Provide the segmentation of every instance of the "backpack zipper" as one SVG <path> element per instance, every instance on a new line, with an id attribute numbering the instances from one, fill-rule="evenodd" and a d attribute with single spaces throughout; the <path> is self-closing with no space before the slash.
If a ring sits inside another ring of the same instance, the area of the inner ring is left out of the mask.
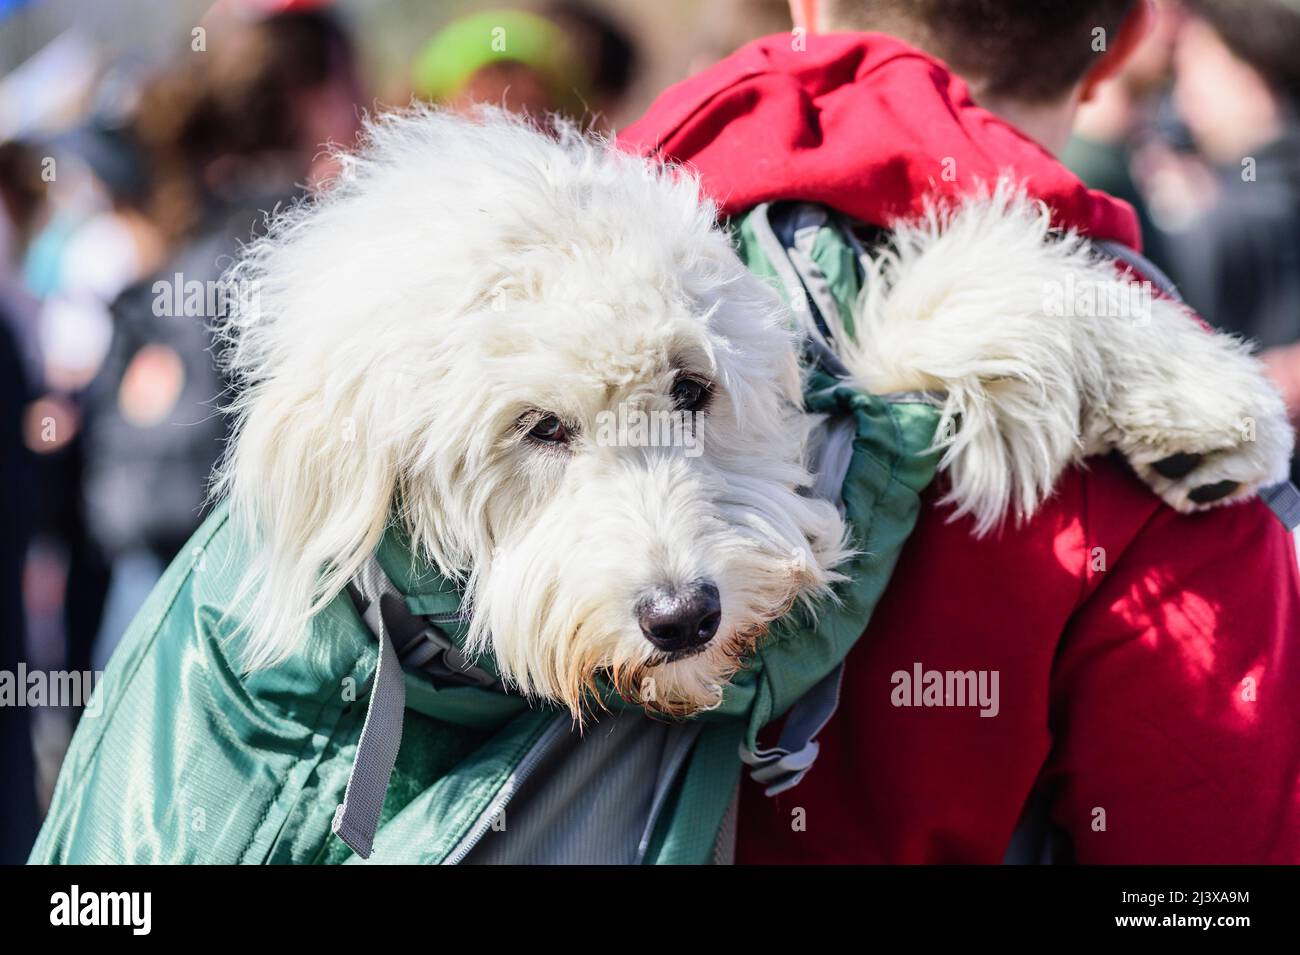
<path id="1" fill-rule="evenodd" d="M 459 843 L 450 851 L 441 864 L 446 865 L 456 865 L 463 861 L 491 827 L 494 820 L 531 774 L 549 749 L 567 732 L 569 719 L 566 713 L 555 718 L 524 756 L 486 808 Z"/>

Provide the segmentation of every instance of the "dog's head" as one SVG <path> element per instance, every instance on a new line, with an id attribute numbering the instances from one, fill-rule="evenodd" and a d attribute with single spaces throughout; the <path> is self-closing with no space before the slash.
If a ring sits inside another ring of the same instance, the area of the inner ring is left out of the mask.
<path id="1" fill-rule="evenodd" d="M 466 587 L 473 649 L 490 649 L 507 681 L 525 693 L 561 701 L 578 714 L 597 675 L 607 675 L 623 696 L 660 712 L 686 714 L 719 703 L 723 685 L 768 625 L 797 599 L 824 591 L 842 554 L 844 528 L 833 506 L 801 494 L 809 419 L 802 413 L 797 354 L 780 300 L 742 266 L 693 180 L 568 131 L 554 138 L 494 112 L 470 120 L 420 110 L 381 119 L 326 196 L 281 218 L 232 273 L 245 306 L 232 323 L 231 367 L 244 386 L 221 486 L 257 538 L 250 664 L 266 664 L 294 651 L 309 615 L 339 592 L 394 518 L 402 522 L 418 553 Z"/>

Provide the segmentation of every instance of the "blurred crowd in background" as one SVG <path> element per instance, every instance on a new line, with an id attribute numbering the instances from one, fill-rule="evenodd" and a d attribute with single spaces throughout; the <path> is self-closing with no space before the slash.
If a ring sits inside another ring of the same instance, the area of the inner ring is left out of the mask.
<path id="1" fill-rule="evenodd" d="M 789 29 L 784 0 L 734 0 L 705 4 L 676 0 L 547 0 L 503 10 L 489 3 L 291 0 L 149 3 L 84 0 L 0 0 L 0 509 L 3 513 L 0 565 L 0 669 L 100 670 L 157 578 L 204 517 L 208 473 L 223 449 L 226 388 L 210 352 L 211 290 L 240 244 L 262 227 L 266 211 L 309 196 L 331 178 L 335 162 L 321 144 L 352 144 L 367 110 L 422 98 L 458 109 L 483 101 L 538 115 L 555 111 L 607 132 L 636 117 L 657 91 L 758 36 Z M 1295 410 L 1300 401 L 1300 0 L 1161 0 L 1156 28 L 1129 67 L 1084 108 L 1066 160 L 1088 183 L 1131 201 L 1142 215 L 1150 257 L 1171 274 L 1203 317 L 1259 342 Z M 76 707 L 6 708 L 0 711 L 0 862 L 24 859 L 78 714 Z"/>

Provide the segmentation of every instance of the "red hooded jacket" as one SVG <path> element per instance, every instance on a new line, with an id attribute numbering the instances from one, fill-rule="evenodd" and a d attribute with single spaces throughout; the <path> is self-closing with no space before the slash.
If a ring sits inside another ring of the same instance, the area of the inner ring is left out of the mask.
<path id="1" fill-rule="evenodd" d="M 1103 458 L 1064 475 L 1053 498 L 1028 523 L 978 541 L 969 520 L 951 522 L 934 489 L 870 627 L 847 658 L 841 707 L 821 735 L 818 761 L 799 787 L 771 800 L 748 780 L 742 788 L 738 856 L 741 862 L 1000 862 L 1032 795 L 1044 800 L 1077 861 L 1089 863 L 1300 863 L 1300 572 L 1294 539 L 1257 500 L 1188 517 L 1168 509 L 1116 459 Z M 1053 210 L 1059 225 L 1138 247 L 1138 225 L 1128 205 L 1085 187 L 1040 146 L 972 102 L 963 83 L 939 62 L 893 38 L 870 34 L 808 36 L 803 50 L 787 34 L 765 38 L 661 95 L 647 115 L 619 136 L 626 147 L 692 166 L 726 215 L 776 198 L 814 200 L 878 226 L 920 211 L 925 196 L 959 197 L 1010 172 Z M 976 708 L 895 706 L 895 672 L 925 670 L 998 671 L 999 712 L 987 719 Z"/>

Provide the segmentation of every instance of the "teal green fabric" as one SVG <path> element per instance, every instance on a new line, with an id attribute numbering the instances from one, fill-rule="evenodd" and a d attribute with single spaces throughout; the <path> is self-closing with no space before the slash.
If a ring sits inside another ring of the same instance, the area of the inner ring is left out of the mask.
<path id="1" fill-rule="evenodd" d="M 332 816 L 343 795 L 366 711 L 365 695 L 376 667 L 377 645 L 346 595 L 340 595 L 313 619 L 308 651 L 276 667 L 244 675 L 234 664 L 242 645 L 235 591 L 248 554 L 222 507 L 214 512 L 160 581 L 115 653 L 97 692 L 103 695 L 101 714 L 83 717 L 62 769 L 49 814 L 30 858 L 37 863 L 343 863 L 361 861 L 329 830 Z M 929 405 L 891 403 L 814 372 L 805 395 L 810 412 L 852 416 L 857 432 L 843 494 L 856 554 L 842 569 L 848 578 L 812 618 L 799 607 L 778 621 L 716 710 L 698 716 L 703 728 L 652 837 L 648 863 L 707 863 L 742 769 L 737 745 L 755 746 L 758 733 L 836 666 L 863 632 L 918 515 L 920 493 L 933 477 L 937 457 L 929 451 L 939 416 Z M 522 757 L 556 719 L 568 719 L 554 708 L 477 687 L 435 689 L 429 681 L 408 673 L 403 739 L 370 860 L 383 863 L 442 863 L 488 810 Z M 462 598 L 452 583 L 415 559 L 401 531 L 392 528 L 377 553 L 381 565 L 416 614 L 454 616 Z M 829 229 L 815 253 L 846 307 L 856 295 L 856 280 L 843 242 Z M 742 257 L 760 274 L 771 274 L 741 224 L 736 233 Z M 611 707 L 627 706 L 606 685 L 601 693 Z M 451 624 L 448 635 L 463 644 L 464 631 Z"/>

